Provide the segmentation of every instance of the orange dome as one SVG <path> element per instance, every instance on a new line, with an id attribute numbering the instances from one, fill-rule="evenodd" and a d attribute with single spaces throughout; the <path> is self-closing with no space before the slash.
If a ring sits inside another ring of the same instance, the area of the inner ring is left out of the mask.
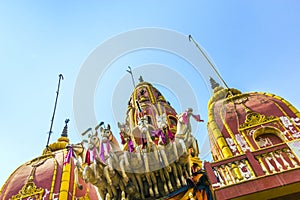
<path id="1" fill-rule="evenodd" d="M 25 163 L 15 170 L 9 177 L 3 186 L 0 192 L 0 200 L 29 199 L 38 199 L 42 200 L 55 199 L 98 199 L 96 190 L 93 185 L 87 184 L 79 177 L 79 183 L 83 186 L 80 190 L 76 185 L 75 181 L 74 168 L 75 166 L 72 158 L 71 163 L 64 164 L 64 159 L 67 153 L 66 145 L 68 140 L 66 137 L 62 137 L 55 143 L 50 145 L 51 151 L 44 151 L 43 155 Z"/>

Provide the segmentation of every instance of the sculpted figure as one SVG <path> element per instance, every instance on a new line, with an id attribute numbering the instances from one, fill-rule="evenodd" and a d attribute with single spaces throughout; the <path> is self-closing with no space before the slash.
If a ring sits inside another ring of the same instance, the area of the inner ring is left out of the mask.
<path id="1" fill-rule="evenodd" d="M 123 181 L 128 181 L 126 174 L 122 172 L 125 177 L 123 180 L 115 169 L 120 169 L 119 163 L 119 156 L 122 157 L 122 152 L 120 152 L 119 146 L 117 142 L 110 129 L 110 125 L 108 125 L 106 129 L 101 126 L 105 123 L 100 123 L 95 129 L 95 133 L 89 134 L 87 142 L 89 147 L 89 149 L 92 153 L 94 164 L 91 166 L 94 167 L 94 172 L 96 179 L 99 179 L 101 175 L 97 167 L 100 163 L 104 165 L 103 174 L 106 180 L 107 184 L 111 189 L 112 193 L 110 194 L 110 198 L 118 197 L 118 193 L 117 189 L 120 189 L 121 191 L 125 191 L 125 185 Z M 100 131 L 101 141 L 98 135 L 98 130 L 100 127 Z"/>
<path id="2" fill-rule="evenodd" d="M 133 129 L 132 133 L 134 137 L 139 138 L 139 145 L 140 146 L 136 147 L 136 152 L 138 152 L 142 154 L 142 159 L 144 160 L 144 164 L 146 173 L 145 174 L 149 188 L 149 192 L 150 196 L 154 196 L 155 192 L 155 196 L 159 196 L 159 194 L 157 186 L 157 180 L 154 172 L 155 170 L 161 168 L 158 166 L 160 163 L 157 146 L 156 145 L 152 140 L 150 134 L 150 133 L 155 130 L 153 126 L 147 123 L 147 119 L 146 116 L 145 116 L 138 119 L 138 125 Z M 154 188 L 154 193 L 153 191 Z"/>
<path id="3" fill-rule="evenodd" d="M 143 176 L 142 172 L 144 172 L 145 166 L 140 152 L 136 152 L 135 150 L 136 144 L 131 133 L 131 131 L 128 123 L 122 123 L 118 122 L 118 125 L 120 132 L 121 141 L 124 146 L 124 157 L 125 158 L 120 161 L 120 165 L 123 166 L 123 169 L 126 173 L 130 181 L 131 181 L 142 198 L 144 198 L 144 186 L 142 180 Z"/>
<path id="4" fill-rule="evenodd" d="M 87 164 L 90 164 L 90 162 L 87 158 L 89 153 L 89 151 L 84 148 L 82 143 L 78 143 L 76 144 L 72 144 L 67 146 L 68 150 L 72 152 L 68 152 L 69 155 L 66 156 L 71 156 L 74 158 L 75 162 L 75 166 L 76 166 L 74 170 L 75 180 L 76 183 L 78 188 L 82 190 L 82 186 L 79 182 L 79 176 L 83 177 L 82 176 L 83 166 Z"/>
<path id="5" fill-rule="evenodd" d="M 191 132 L 192 131 L 190 121 L 190 117 L 192 116 L 196 121 L 201 122 L 204 120 L 201 120 L 199 115 L 194 115 L 193 113 L 193 109 L 189 107 L 186 111 L 178 115 L 177 130 L 175 137 L 175 143 L 177 148 L 178 158 L 179 156 L 178 162 L 181 166 L 182 167 L 178 167 L 178 171 L 183 170 L 184 173 L 186 177 L 188 177 L 192 175 L 191 170 L 191 168 L 189 160 L 189 156 L 191 155 L 189 151 L 191 148 L 192 152 L 192 156 L 198 156 L 199 152 L 197 141 L 192 135 Z"/>
<path id="6" fill-rule="evenodd" d="M 177 116 L 178 120 L 177 125 L 177 131 L 175 137 L 175 139 L 183 139 L 185 143 L 185 145 L 187 144 L 186 150 L 187 150 L 191 147 L 192 147 L 194 155 L 192 156 L 198 156 L 199 152 L 197 141 L 192 135 L 192 130 L 190 120 L 191 115 L 197 122 L 202 122 L 204 121 L 200 119 L 200 115 L 194 115 L 193 113 L 193 109 L 191 108 L 187 108 L 186 111 L 178 115 Z"/>
<path id="7" fill-rule="evenodd" d="M 100 195 L 101 198 L 104 199 L 109 195 L 109 197 L 110 197 L 114 196 L 111 188 L 108 184 L 103 174 L 104 165 L 100 163 L 98 163 L 95 167 L 93 162 L 90 166 L 86 165 L 84 169 L 82 174 L 83 178 L 84 181 L 88 183 L 88 182 L 96 186 Z M 98 173 L 100 176 L 95 177 L 94 168 L 96 168 Z"/>
<path id="8" fill-rule="evenodd" d="M 128 178 L 123 168 L 121 170 L 123 178 L 121 177 L 116 169 L 120 169 L 120 161 L 124 158 L 123 154 L 120 150 L 119 144 L 118 144 L 116 139 L 112 133 L 110 127 L 109 123 L 106 128 L 100 127 L 101 138 L 100 145 L 100 158 L 103 163 L 107 164 L 108 165 L 104 167 L 104 175 L 108 183 L 112 188 L 115 197 L 117 194 L 117 189 L 120 189 L 121 191 L 125 191 L 125 183 L 129 182 L 128 181 Z"/>
<path id="9" fill-rule="evenodd" d="M 164 162 L 165 166 L 170 166 L 172 170 L 164 170 L 166 179 L 168 180 L 170 179 L 169 172 L 171 171 L 174 178 L 175 179 L 177 188 L 181 188 L 181 183 L 179 179 L 178 169 L 177 169 L 175 161 L 178 161 L 178 154 L 177 150 L 176 143 L 171 140 L 175 139 L 168 126 L 166 114 L 164 112 L 164 114 L 156 116 L 156 121 L 159 129 L 160 130 L 156 131 L 156 135 L 158 135 L 159 139 L 158 148 L 160 149 L 164 149 L 161 154 Z M 171 182 L 168 182 L 169 187 L 170 191 L 174 189 L 170 186 Z M 185 181 L 184 177 L 180 174 L 183 180 Z"/>
<path id="10" fill-rule="evenodd" d="M 130 130 L 129 125 L 126 121 L 126 123 L 122 123 L 118 122 L 118 127 L 120 131 L 121 142 L 124 146 L 124 150 L 127 150 L 129 152 L 134 152 L 137 145 L 132 135 Z"/>

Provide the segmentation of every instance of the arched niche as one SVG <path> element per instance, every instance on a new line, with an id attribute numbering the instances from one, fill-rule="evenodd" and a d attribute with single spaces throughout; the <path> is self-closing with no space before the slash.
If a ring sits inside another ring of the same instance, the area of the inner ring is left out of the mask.
<path id="1" fill-rule="evenodd" d="M 267 126 L 265 127 L 261 127 L 255 130 L 254 135 L 253 133 L 253 138 L 259 148 L 263 148 L 273 146 L 284 142 L 285 141 L 283 136 L 281 135 L 281 131 L 276 128 Z"/>

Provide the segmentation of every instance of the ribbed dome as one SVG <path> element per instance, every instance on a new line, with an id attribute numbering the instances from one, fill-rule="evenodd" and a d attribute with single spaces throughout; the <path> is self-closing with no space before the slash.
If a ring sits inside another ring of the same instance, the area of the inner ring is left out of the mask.
<path id="1" fill-rule="evenodd" d="M 175 135 L 176 131 L 176 127 L 177 121 L 176 112 L 170 104 L 164 97 L 159 90 L 155 88 L 152 84 L 142 81 L 135 88 L 129 100 L 128 105 L 127 116 L 126 120 L 127 120 L 133 129 L 137 124 L 137 119 L 140 114 L 148 116 L 148 122 L 156 128 L 157 128 L 156 119 L 156 115 L 160 115 L 166 112 L 167 120 L 169 121 L 170 129 Z"/>
<path id="2" fill-rule="evenodd" d="M 25 163 L 16 169 L 9 177 L 3 186 L 0 193 L 0 200 L 29 199 L 41 199 L 45 200 L 52 199 L 97 199 L 97 195 L 96 191 L 92 185 L 84 183 L 79 176 L 79 183 L 83 186 L 81 190 L 75 185 L 74 166 L 73 158 L 71 162 L 64 165 L 64 159 L 67 153 L 66 147 L 68 139 L 67 137 L 62 137 L 55 143 L 48 146 L 53 150 L 51 151 L 44 151 L 43 155 Z"/>
<path id="3" fill-rule="evenodd" d="M 284 135 L 286 129 L 288 124 L 293 125 L 298 123 L 298 121 L 293 122 L 293 120 L 299 120 L 300 114 L 289 102 L 278 96 L 268 93 L 259 92 L 241 93 L 235 89 L 229 89 L 218 88 L 208 103 L 209 111 L 208 129 L 212 148 L 213 158 L 217 160 L 234 156 L 249 150 L 254 151 L 260 148 L 261 141 L 265 141 L 265 146 L 270 143 L 274 145 L 286 141 L 299 138 L 298 134 L 293 134 L 293 129 L 291 134 Z M 268 137 L 269 142 L 263 138 Z"/>

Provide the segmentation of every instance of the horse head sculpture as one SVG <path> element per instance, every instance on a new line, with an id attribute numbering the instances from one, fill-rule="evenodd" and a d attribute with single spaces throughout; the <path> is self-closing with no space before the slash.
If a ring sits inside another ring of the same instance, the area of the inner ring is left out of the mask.
<path id="1" fill-rule="evenodd" d="M 147 116 L 142 116 L 144 117 L 140 117 L 138 120 L 137 126 L 132 130 L 132 135 L 139 141 L 138 144 L 143 150 L 145 147 L 149 147 L 149 145 L 153 144 L 153 142 L 151 138 L 151 133 L 155 130 L 153 126 L 150 124 L 148 124 Z"/>
<path id="2" fill-rule="evenodd" d="M 164 145 L 168 144 L 172 141 L 173 143 L 174 139 L 174 136 L 172 132 L 170 131 L 169 126 L 167 120 L 166 112 L 161 115 L 156 115 L 156 120 L 159 130 L 155 131 L 155 136 L 160 138 L 160 144 Z"/>
<path id="3" fill-rule="evenodd" d="M 115 151 L 119 151 L 120 149 L 119 145 L 116 139 L 111 130 L 111 128 L 109 124 L 108 124 L 106 128 L 100 127 L 101 143 L 101 147 L 102 149 L 102 144 L 104 144 L 108 145 L 111 150 Z"/>
<path id="4" fill-rule="evenodd" d="M 163 115 L 156 115 L 156 121 L 158 128 L 163 129 L 167 128 L 168 126 L 167 122 L 167 118 L 166 113 L 161 114 Z"/>

